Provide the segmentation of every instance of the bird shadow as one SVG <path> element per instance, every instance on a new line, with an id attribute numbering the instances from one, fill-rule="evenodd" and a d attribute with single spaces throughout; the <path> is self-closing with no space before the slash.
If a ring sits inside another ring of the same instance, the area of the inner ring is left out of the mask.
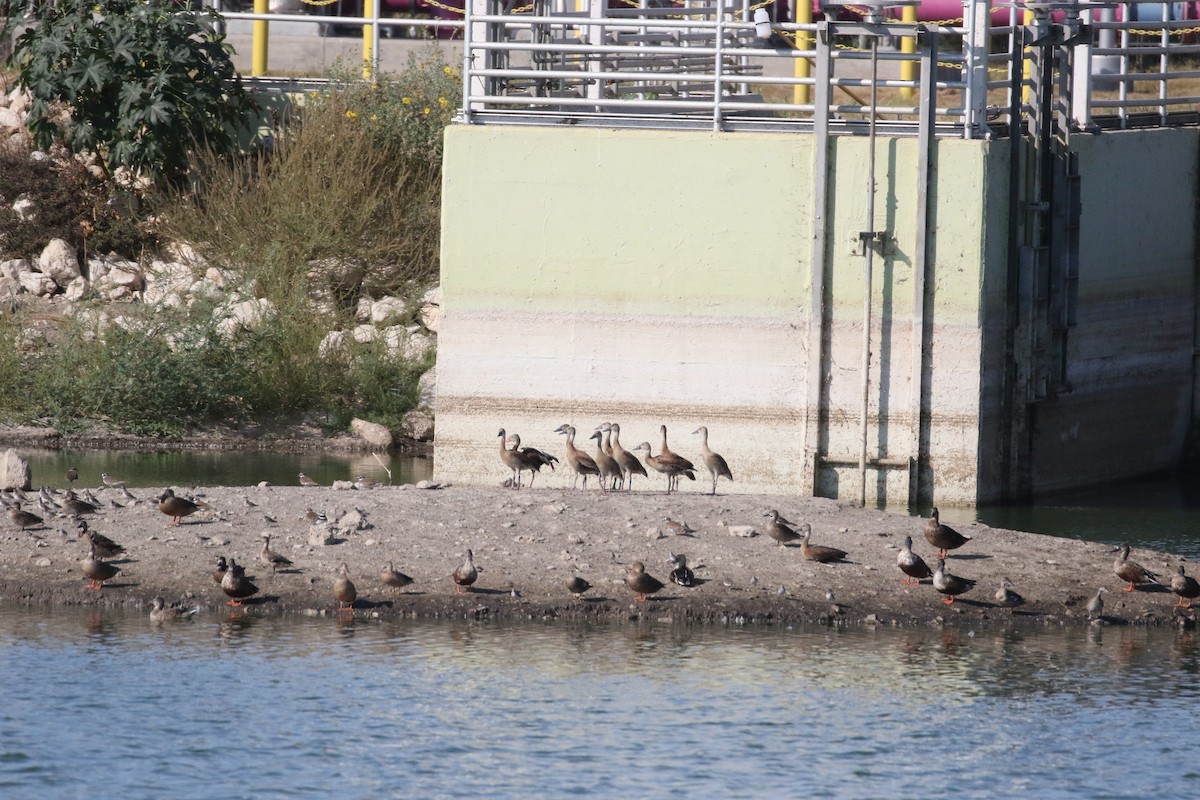
<path id="1" fill-rule="evenodd" d="M 107 582 L 103 584 L 104 588 L 109 589 L 114 589 L 131 588 L 140 586 L 140 582 L 130 581 L 118 583 Z"/>
<path id="2" fill-rule="evenodd" d="M 495 595 L 509 595 L 511 590 L 507 590 L 477 587 L 470 587 L 465 593 L 472 594 Z"/>
<path id="3" fill-rule="evenodd" d="M 1144 584 L 1138 586 L 1135 591 L 1158 594 L 1171 592 L 1168 586 L 1161 584 Z"/>
<path id="4" fill-rule="evenodd" d="M 296 567 L 291 567 L 293 568 L 281 569 L 276 570 L 273 574 L 303 574 L 303 569 Z"/>
<path id="5" fill-rule="evenodd" d="M 994 557 L 988 554 L 978 553 L 969 553 L 965 554 L 947 554 L 947 560 L 953 559 L 956 560 L 971 560 L 990 559 Z"/>
<path id="6" fill-rule="evenodd" d="M 349 609 L 342 609 L 340 610 L 359 609 L 366 610 L 384 608 L 390 609 L 394 607 L 394 602 L 390 600 L 372 601 L 358 598 L 350 605 Z"/>

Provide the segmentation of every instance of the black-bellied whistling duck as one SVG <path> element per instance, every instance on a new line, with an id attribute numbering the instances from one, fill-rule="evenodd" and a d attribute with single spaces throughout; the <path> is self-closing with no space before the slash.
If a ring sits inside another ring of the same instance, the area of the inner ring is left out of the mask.
<path id="1" fill-rule="evenodd" d="M 456 585 L 456 594 L 460 594 L 465 591 L 469 591 L 470 586 L 477 580 L 478 574 L 478 570 L 473 561 L 473 553 L 471 549 L 467 549 L 465 560 L 461 565 L 456 568 L 452 574 L 452 578 Z"/>
<path id="2" fill-rule="evenodd" d="M 1158 584 L 1157 575 L 1135 562 L 1129 560 L 1130 548 L 1126 543 L 1109 551 L 1110 553 L 1118 552 L 1119 554 L 1113 565 L 1114 574 L 1129 585 L 1124 588 L 1124 591 L 1130 592 L 1134 590 L 1135 586 L 1143 584 Z"/>
<path id="3" fill-rule="evenodd" d="M 1177 574 L 1171 579 L 1170 588 L 1179 598 L 1175 606 L 1189 608 L 1191 607 L 1191 601 L 1200 595 L 1200 583 L 1196 579 L 1186 575 L 1184 565 L 1178 565 Z M 1186 598 L 1187 604 L 1183 603 Z"/>
<path id="4" fill-rule="evenodd" d="M 994 600 L 998 606 L 1010 608 L 1024 604 L 1024 598 L 1011 588 L 1013 585 L 1009 578 L 1003 577 L 997 590 L 994 595 Z"/>
<path id="5" fill-rule="evenodd" d="M 558 427 L 555 432 L 566 436 L 566 458 L 573 472 L 572 488 L 575 488 L 579 476 L 583 476 L 583 489 L 586 490 L 587 479 L 589 475 L 600 475 L 599 468 L 591 456 L 577 449 L 574 444 L 574 439 L 576 431 L 574 427 L 568 424 L 564 424 Z"/>
<path id="6" fill-rule="evenodd" d="M 335 598 L 339 604 L 339 610 L 349 610 L 353 608 L 353 604 L 357 598 L 357 592 L 355 586 L 350 578 L 347 564 L 343 563 L 340 568 L 338 576 L 335 581 L 333 587 L 333 593 Z"/>
<path id="7" fill-rule="evenodd" d="M 613 456 L 617 461 L 621 468 L 623 475 L 622 481 L 626 490 L 632 490 L 632 474 L 638 474 L 644 477 L 648 477 L 646 470 L 638 458 L 632 453 L 624 449 L 619 441 L 620 427 L 618 423 L 609 423 Z"/>
<path id="8" fill-rule="evenodd" d="M 557 458 L 536 448 L 521 446 L 521 437 L 517 434 L 511 434 L 507 440 L 512 443 L 512 449 L 519 456 L 521 464 L 518 473 L 518 486 L 520 482 L 520 471 L 529 471 L 531 475 L 529 487 L 531 489 L 536 474 L 540 472 L 541 467 L 547 465 L 554 471 L 554 465 L 558 462 Z"/>
<path id="9" fill-rule="evenodd" d="M 933 575 L 933 586 L 940 593 L 945 595 L 944 602 L 949 605 L 953 603 L 956 596 L 966 593 L 977 583 L 973 580 L 955 576 L 946 571 L 944 559 L 938 558 L 938 566 Z"/>
<path id="10" fill-rule="evenodd" d="M 906 535 L 904 545 L 897 555 L 897 566 L 906 576 L 902 584 L 907 586 L 919 584 L 920 580 L 932 577 L 932 572 L 926 562 L 918 555 L 912 551 L 912 538 Z"/>
<path id="11" fill-rule="evenodd" d="M 601 431 L 596 431 L 588 438 L 597 440 L 597 449 L 593 460 L 599 470 L 599 479 L 602 490 L 606 492 L 611 488 L 615 488 L 617 482 L 621 477 L 621 470 L 617 461 L 604 451 L 603 444 L 605 433 Z"/>
<path id="12" fill-rule="evenodd" d="M 521 480 L 520 472 L 525 468 L 522 460 L 515 446 L 510 450 L 507 446 L 508 439 L 505 429 L 501 428 L 497 434 L 500 440 L 500 448 L 499 453 L 501 461 L 511 470 L 510 488 L 516 489 L 520 488 Z"/>
<path id="13" fill-rule="evenodd" d="M 654 456 L 651 451 L 651 445 L 647 442 L 643 442 L 633 449 L 637 452 L 644 450 L 646 463 L 655 470 L 666 475 L 668 480 L 667 494 L 677 489 L 679 475 L 684 475 L 695 481 L 694 468 L 691 462 L 669 451 Z"/>
<path id="14" fill-rule="evenodd" d="M 635 599 L 639 602 L 646 602 L 647 596 L 660 590 L 665 586 L 662 582 L 645 572 L 645 568 L 643 562 L 634 562 L 627 567 L 627 573 L 625 579 L 626 584 L 635 594 Z"/>
<path id="15" fill-rule="evenodd" d="M 771 518 L 771 522 L 767 527 L 767 535 L 774 540 L 780 545 L 783 546 L 790 542 L 801 539 L 801 535 L 791 528 L 791 523 L 784 518 L 775 510 L 770 510 L 763 515 Z"/>
<path id="16" fill-rule="evenodd" d="M 821 563 L 830 563 L 844 560 L 849 553 L 840 549 L 828 546 L 810 544 L 811 528 L 810 523 L 803 523 L 802 527 L 801 554 L 804 558 Z"/>
<path id="17" fill-rule="evenodd" d="M 693 434 L 701 434 L 701 453 L 703 461 L 712 478 L 712 493 L 715 497 L 718 478 L 724 477 L 731 481 L 734 479 L 725 459 L 719 454 L 711 450 L 708 444 L 708 430 L 706 426 L 700 426 Z"/>
<path id="18" fill-rule="evenodd" d="M 931 516 L 924 526 L 923 531 L 926 540 L 939 551 L 937 557 L 944 560 L 948 550 L 956 549 L 971 541 L 971 537 L 964 536 L 949 526 L 941 524 L 938 510 L 935 506 L 931 511 Z"/>

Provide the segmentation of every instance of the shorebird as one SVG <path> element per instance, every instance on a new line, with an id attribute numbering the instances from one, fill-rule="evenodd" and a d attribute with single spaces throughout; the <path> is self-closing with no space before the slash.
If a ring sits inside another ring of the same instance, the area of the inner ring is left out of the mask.
<path id="1" fill-rule="evenodd" d="M 76 467 L 72 466 L 67 471 L 65 477 L 69 484 L 73 484 L 74 481 L 78 479 L 79 475 L 78 471 Z"/>
<path id="2" fill-rule="evenodd" d="M 303 471 L 298 474 L 299 485 L 306 487 L 314 487 L 320 485 L 318 482 L 308 476 Z"/>
<path id="3" fill-rule="evenodd" d="M 101 472 L 101 480 L 105 486 L 114 488 L 126 485 L 127 481 L 117 479 L 106 472 Z"/>
<path id="4" fill-rule="evenodd" d="M 671 517 L 663 517 L 664 523 L 659 527 L 663 533 L 668 535 L 685 536 L 691 537 L 697 531 L 685 522 L 673 520 Z"/>

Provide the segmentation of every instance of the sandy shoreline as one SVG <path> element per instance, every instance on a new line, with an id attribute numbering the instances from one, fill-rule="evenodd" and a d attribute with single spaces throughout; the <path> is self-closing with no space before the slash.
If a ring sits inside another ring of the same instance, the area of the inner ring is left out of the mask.
<path id="1" fill-rule="evenodd" d="M 1105 621 L 1111 624 L 1193 624 L 1194 612 L 1171 608 L 1177 598 L 1164 587 L 1125 593 L 1106 545 L 970 525 L 956 528 L 974 539 L 947 560 L 951 572 L 979 583 L 950 607 L 929 583 L 904 588 L 895 558 L 905 536 L 913 536 L 915 550 L 933 565 L 932 549 L 921 535 L 923 519 L 856 508 L 822 499 L 641 491 L 625 494 L 546 489 L 384 487 L 368 490 L 274 487 L 176 489 L 210 504 L 175 528 L 156 506 L 154 489 L 134 489 L 138 502 L 128 503 L 115 488 L 97 493 L 106 507 L 89 519 L 91 528 L 125 546 L 120 574 L 100 591 L 88 589 L 79 564 L 87 553 L 66 519 L 47 517 L 46 526 L 21 532 L 7 517 L 0 520 L 0 603 L 147 607 L 155 595 L 224 614 L 226 598 L 210 576 L 219 555 L 245 563 L 260 589 L 241 614 L 338 614 L 332 588 L 338 567 L 345 562 L 359 594 L 352 613 L 359 616 L 532 619 L 645 619 L 659 622 L 1002 625 L 1087 625 L 1084 604 L 1100 585 L 1107 586 Z M 849 551 L 849 563 L 820 564 L 802 559 L 799 546 L 781 547 L 763 533 L 769 508 L 795 522 L 812 524 L 814 542 Z M 309 507 L 333 520 L 357 508 L 365 517 L 365 529 L 333 534 L 334 544 L 312 544 L 321 534 L 302 517 Z M 625 564 L 639 560 L 668 586 L 640 604 L 623 582 Z M 450 575 L 470 547 L 482 572 L 472 592 L 456 596 Z M 1183 559 L 1166 554 L 1135 550 L 1132 557 L 1167 581 Z M 689 589 L 667 582 L 671 553 L 685 553 L 700 584 Z M 274 574 L 257 560 L 265 532 L 272 534 L 272 548 L 292 560 L 296 568 Z M 1014 611 L 996 606 L 992 595 L 1006 575 L 1027 603 Z M 377 574 L 389 560 L 416 582 L 399 594 L 383 585 Z M 566 591 L 566 582 L 577 573 L 594 586 L 581 600 Z M 665 518 L 687 523 L 696 533 L 682 536 L 665 532 Z M 749 525 L 760 535 L 745 536 Z"/>

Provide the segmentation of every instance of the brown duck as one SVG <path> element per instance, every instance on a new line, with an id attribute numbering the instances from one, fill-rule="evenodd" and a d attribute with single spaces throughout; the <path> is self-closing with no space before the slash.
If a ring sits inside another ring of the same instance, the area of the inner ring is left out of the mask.
<path id="1" fill-rule="evenodd" d="M 553 472 L 558 458 L 536 448 L 521 446 L 521 437 L 517 434 L 512 434 L 507 438 L 512 444 L 512 451 L 516 453 L 519 458 L 520 465 L 518 471 L 518 488 L 520 484 L 520 472 L 527 471 L 531 474 L 529 488 L 532 488 L 535 476 L 539 473 L 542 466 L 549 466 Z"/>
<path id="2" fill-rule="evenodd" d="M 246 576 L 244 568 L 236 563 L 231 557 L 228 562 L 228 569 L 223 577 L 221 586 L 223 591 L 230 599 L 226 604 L 237 608 L 242 605 L 241 601 L 255 595 L 259 590 L 252 580 Z"/>
<path id="3" fill-rule="evenodd" d="M 585 579 L 577 575 L 571 578 L 567 584 L 567 590 L 572 594 L 576 596 L 581 596 L 591 588 L 591 584 Z"/>
<path id="4" fill-rule="evenodd" d="M 624 449 L 620 442 L 620 426 L 616 423 L 609 423 L 611 437 L 612 453 L 622 470 L 622 486 L 629 492 L 632 488 L 632 475 L 637 474 L 648 478 L 646 470 L 636 455 Z"/>
<path id="5" fill-rule="evenodd" d="M 1186 575 L 1184 565 L 1178 565 L 1177 573 L 1172 579 L 1170 585 L 1171 591 L 1179 597 L 1175 607 L 1191 608 L 1191 601 L 1200 595 L 1200 583 L 1196 579 Z"/>
<path id="6" fill-rule="evenodd" d="M 398 591 L 410 585 L 414 582 L 413 578 L 403 573 L 396 570 L 393 565 L 393 562 L 389 561 L 384 569 L 382 569 L 379 576 L 381 583 Z"/>
<path id="7" fill-rule="evenodd" d="M 701 426 L 693 433 L 701 435 L 701 457 L 712 479 L 712 489 L 711 494 L 715 496 L 718 479 L 724 477 L 731 481 L 734 480 L 726 461 L 720 454 L 711 450 L 708 444 L 708 430 L 706 426 Z"/>
<path id="8" fill-rule="evenodd" d="M 801 539 L 801 535 L 790 527 L 791 523 L 781 516 L 779 514 L 777 510 L 770 510 L 763 515 L 771 518 L 771 522 L 767 525 L 767 535 L 782 546 L 794 541 Z"/>
<path id="9" fill-rule="evenodd" d="M 469 548 L 466 552 L 466 557 L 464 562 L 456 568 L 452 574 L 452 578 L 456 585 L 456 593 L 461 594 L 465 591 L 469 591 L 472 584 L 477 580 L 478 574 L 478 570 L 473 561 L 473 552 Z"/>
<path id="10" fill-rule="evenodd" d="M 1117 577 L 1128 584 L 1123 591 L 1132 592 L 1136 586 L 1146 584 L 1159 585 L 1158 576 L 1137 563 L 1129 560 L 1130 548 L 1126 543 L 1112 549 L 1109 553 L 1120 553 L 1114 562 L 1113 570 Z"/>
<path id="11" fill-rule="evenodd" d="M 89 544 L 89 555 L 81 562 L 82 573 L 91 580 L 87 588 L 101 590 L 105 581 L 114 578 L 121 570 L 114 565 L 105 562 L 97 557 L 95 545 Z"/>
<path id="12" fill-rule="evenodd" d="M 86 539 L 95 549 L 97 555 L 103 558 L 114 558 L 125 553 L 125 548 L 108 537 L 94 531 L 87 530 L 85 526 L 84 535 Z"/>
<path id="13" fill-rule="evenodd" d="M 352 609 L 354 603 L 357 598 L 357 593 L 356 588 L 350 578 L 347 564 L 343 563 L 340 568 L 338 576 L 333 585 L 333 593 L 339 604 L 339 610 L 347 610 Z"/>
<path id="14" fill-rule="evenodd" d="M 573 472 L 572 489 L 576 487 L 579 476 L 583 477 L 583 487 L 586 491 L 588 475 L 600 475 L 600 471 L 593 458 L 585 452 L 578 450 L 574 444 L 576 429 L 568 424 L 563 424 L 553 432 L 566 436 L 566 459 Z"/>
<path id="15" fill-rule="evenodd" d="M 938 508 L 934 507 L 931 511 L 931 515 L 923 530 L 926 540 L 939 551 L 937 555 L 938 559 L 946 559 L 948 550 L 957 549 L 973 539 L 959 533 L 951 527 L 940 523 Z"/>
<path id="16" fill-rule="evenodd" d="M 946 571 L 944 559 L 939 558 L 937 562 L 938 566 L 932 577 L 933 585 L 938 592 L 946 596 L 943 599 L 946 604 L 952 604 L 956 596 L 966 593 L 974 587 L 976 581 L 953 575 Z"/>
<path id="17" fill-rule="evenodd" d="M 271 569 L 273 575 L 278 568 L 293 567 L 293 562 L 289 559 L 270 548 L 270 543 L 271 537 L 268 533 L 263 535 L 264 541 L 259 556 L 260 562 Z"/>
<path id="18" fill-rule="evenodd" d="M 921 580 L 932 576 L 932 572 L 926 562 L 918 555 L 912 551 L 912 538 L 906 535 L 904 545 L 897 555 L 897 566 L 907 576 L 901 585 L 909 586 L 919 584 Z"/>
<path id="19" fill-rule="evenodd" d="M 192 515 L 201 505 L 189 499 L 176 496 L 171 488 L 166 488 L 158 498 L 159 502 L 159 510 L 163 513 L 172 518 L 172 524 L 177 525 L 181 524 L 182 517 Z"/>
<path id="20" fill-rule="evenodd" d="M 995 604 L 1001 607 L 1011 608 L 1023 605 L 1025 601 L 1023 597 L 1013 589 L 1013 584 L 1009 578 L 1003 577 L 998 588 L 994 595 Z"/>
<path id="21" fill-rule="evenodd" d="M 661 590 L 665 586 L 662 582 L 645 572 L 645 568 L 643 562 L 634 562 L 626 567 L 625 583 L 634 593 L 636 602 L 645 602 L 648 596 Z"/>
<path id="22" fill-rule="evenodd" d="M 647 442 L 643 442 L 634 448 L 634 452 L 645 451 L 645 462 L 653 469 L 667 477 L 667 495 L 678 489 L 678 480 L 681 475 L 686 476 L 691 480 L 695 481 L 694 465 L 688 460 L 670 451 L 661 451 L 657 457 L 652 454 L 651 445 Z"/>
<path id="23" fill-rule="evenodd" d="M 24 510 L 18 507 L 9 508 L 7 512 L 11 522 L 24 530 L 31 527 L 37 527 L 44 524 L 43 518 L 30 512 Z"/>
<path id="24" fill-rule="evenodd" d="M 840 549 L 828 546 L 810 544 L 811 530 L 809 523 L 802 523 L 802 529 L 801 554 L 804 558 L 821 563 L 831 563 L 844 560 L 849 553 Z"/>
<path id="25" fill-rule="evenodd" d="M 212 579 L 217 585 L 221 585 L 224 577 L 229 568 L 225 557 L 222 556 L 217 558 L 217 563 L 216 567 L 211 574 Z"/>
<path id="26" fill-rule="evenodd" d="M 603 431 L 597 430 L 588 438 L 597 440 L 596 451 L 593 459 L 599 470 L 600 485 L 603 491 L 608 491 L 615 488 L 622 477 L 622 470 L 614 457 L 605 451 L 603 441 L 608 434 Z"/>

